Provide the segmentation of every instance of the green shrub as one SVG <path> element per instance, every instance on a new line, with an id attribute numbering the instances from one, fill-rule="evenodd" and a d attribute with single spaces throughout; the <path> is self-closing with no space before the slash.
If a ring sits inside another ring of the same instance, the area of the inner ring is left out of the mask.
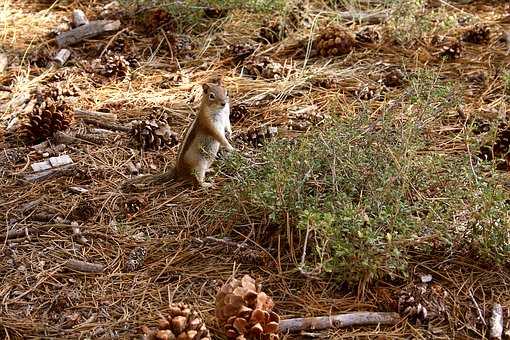
<path id="1" fill-rule="evenodd" d="M 286 225 L 288 215 L 297 232 L 309 231 L 306 268 L 318 268 L 323 272 L 333 273 L 338 279 L 354 283 L 359 281 L 367 282 L 385 275 L 404 275 L 410 250 L 430 251 L 433 246 L 449 247 L 453 250 L 469 246 L 481 256 L 503 262 L 509 254 L 509 214 L 504 191 L 495 184 L 473 174 L 468 157 L 425 152 L 421 151 L 425 141 L 417 121 L 399 123 L 387 117 L 379 120 L 379 127 L 369 127 L 368 118 L 359 118 L 336 122 L 328 129 L 312 132 L 292 141 L 281 140 L 268 145 L 260 154 L 255 166 L 239 155 L 233 155 L 225 165 L 224 171 L 238 174 L 223 188 L 226 199 L 221 205 L 231 209 L 233 219 L 241 219 L 245 211 L 251 211 L 254 216 L 282 226 Z M 239 201 L 243 201 L 243 210 L 239 206 Z"/>

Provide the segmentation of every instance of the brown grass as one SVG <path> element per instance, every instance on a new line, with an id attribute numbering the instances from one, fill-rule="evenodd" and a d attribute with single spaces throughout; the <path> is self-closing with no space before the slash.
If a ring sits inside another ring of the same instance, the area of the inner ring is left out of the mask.
<path id="1" fill-rule="evenodd" d="M 140 162 L 144 173 L 163 171 L 172 165 L 177 149 L 143 153 L 131 146 L 127 136 L 120 134 L 107 145 L 80 144 L 67 147 L 65 151 L 88 176 L 84 178 L 66 177 L 33 184 L 21 181 L 22 175 L 29 171 L 28 163 L 42 159 L 36 151 L 24 149 L 23 162 L 18 164 L 6 162 L 0 166 L 0 209 L 3 231 L 30 229 L 27 237 L 4 239 L 0 247 L 0 297 L 0 337 L 10 338 L 131 338 L 142 324 L 154 325 L 159 315 L 167 310 L 170 302 L 184 301 L 193 304 L 216 336 L 222 334 L 214 319 L 214 298 L 217 288 L 230 277 L 248 273 L 261 279 L 264 287 L 274 298 L 277 312 L 283 317 L 314 316 L 360 310 L 391 310 L 396 295 L 417 277 L 381 283 L 362 294 L 332 281 L 303 277 L 294 267 L 300 255 L 299 249 L 290 249 L 282 234 L 275 257 L 269 256 L 268 266 L 240 262 L 238 253 L 220 244 L 203 241 L 206 236 L 220 237 L 233 228 L 220 221 L 207 220 L 201 212 L 217 199 L 218 191 L 195 191 L 175 185 L 137 194 L 146 199 L 147 205 L 134 215 L 126 216 L 122 204 L 134 195 L 120 191 L 120 184 L 129 177 L 126 166 L 127 161 Z M 354 115 L 367 106 L 374 112 L 401 99 L 403 88 L 390 89 L 383 100 L 359 101 L 354 94 L 364 83 L 374 87 L 390 65 L 400 65 L 409 73 L 424 68 L 432 69 L 446 79 L 456 81 L 464 102 L 463 110 L 466 116 L 489 115 L 508 111 L 507 97 L 502 96 L 502 71 L 510 62 L 507 47 L 498 40 L 499 32 L 510 29 L 510 25 L 501 20 L 507 5 L 496 1 L 492 8 L 476 3 L 451 9 L 453 15 L 468 13 L 494 28 L 489 45 L 466 44 L 462 59 L 445 63 L 425 53 L 432 50 L 428 41 L 421 38 L 408 47 L 392 44 L 387 30 L 380 45 L 356 48 L 350 55 L 337 58 L 289 58 L 309 35 L 309 29 L 301 29 L 283 41 L 272 45 L 259 45 L 255 54 L 272 56 L 275 60 L 292 65 L 292 72 L 280 80 L 240 77 L 239 70 L 227 62 L 226 46 L 240 42 L 253 42 L 260 15 L 234 10 L 229 17 L 210 22 L 210 29 L 194 36 L 196 58 L 176 62 L 168 51 L 165 39 L 146 37 L 129 24 L 117 37 L 124 37 L 130 53 L 138 58 L 140 67 L 132 71 L 131 79 L 103 79 L 82 71 L 80 63 L 98 57 L 111 37 L 93 39 L 73 48 L 73 59 L 66 68 L 69 75 L 64 82 L 76 84 L 81 92 L 73 103 L 74 107 L 93 110 L 108 109 L 118 114 L 121 123 L 165 112 L 171 117 L 174 129 L 181 134 L 191 121 L 200 96 L 200 84 L 214 75 L 222 73 L 234 104 L 244 103 L 250 107 L 250 115 L 234 128 L 236 135 L 260 125 L 284 125 L 288 111 L 314 105 L 318 112 L 343 116 Z M 431 273 L 437 285 L 449 293 L 444 298 L 451 316 L 423 328 L 406 321 L 394 327 L 339 330 L 326 335 L 330 338 L 426 338 L 430 336 L 448 338 L 482 337 L 487 329 L 479 314 L 487 321 L 492 303 L 498 302 L 506 306 L 510 303 L 509 273 L 480 267 L 472 260 L 439 254 L 426 257 L 417 255 L 412 274 Z M 18 96 L 28 93 L 60 71 L 55 68 L 28 67 L 27 61 L 36 53 L 52 55 L 57 50 L 45 33 L 60 24 L 80 2 L 76 1 L 67 6 L 4 0 L 0 3 L 1 43 L 12 62 L 0 80 L 11 92 L 0 91 L 2 129 L 16 111 Z M 453 112 L 450 121 L 433 123 L 433 150 L 444 152 L 466 152 L 464 121 Z M 44 213 L 68 219 L 81 200 L 91 200 L 97 208 L 91 220 L 79 224 L 89 243 L 83 246 L 74 241 L 69 226 L 55 221 L 38 222 L 33 215 Z M 85 274 L 66 270 L 63 265 L 70 257 L 107 266 L 103 274 Z M 143 245 L 148 254 L 143 267 L 134 273 L 122 272 L 129 251 Z M 310 14 L 321 25 L 335 14 L 318 2 Z M 466 74 L 483 69 L 488 76 L 486 85 L 476 86 L 466 80 Z M 246 239 L 250 249 L 261 250 L 254 240 L 254 232 L 246 235 L 230 234 L 239 243 Z M 82 195 L 70 193 L 69 186 L 88 188 L 89 193 Z M 91 1 L 84 9 L 91 18 L 99 1 Z M 87 130 L 86 124 L 77 122 L 72 130 Z M 3 154 L 15 146 L 2 142 Z M 218 188 L 225 179 L 217 177 L 215 181 Z M 174 74 L 184 77 L 172 84 Z"/>

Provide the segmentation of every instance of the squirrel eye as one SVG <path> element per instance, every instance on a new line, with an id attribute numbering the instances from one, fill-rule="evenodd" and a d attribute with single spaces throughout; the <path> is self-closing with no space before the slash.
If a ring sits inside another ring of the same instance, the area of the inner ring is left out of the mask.
<path id="1" fill-rule="evenodd" d="M 209 96 L 209 97 L 211 100 L 215 99 L 215 97 L 214 93 L 210 93 Z"/>

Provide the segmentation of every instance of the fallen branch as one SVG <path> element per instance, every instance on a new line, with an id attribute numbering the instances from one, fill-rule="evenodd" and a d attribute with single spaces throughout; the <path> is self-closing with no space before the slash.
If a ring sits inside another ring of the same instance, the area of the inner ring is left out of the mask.
<path id="1" fill-rule="evenodd" d="M 85 110 L 81 109 L 75 109 L 75 110 L 74 114 L 76 118 L 81 119 L 95 119 L 103 121 L 103 120 L 112 121 L 116 121 L 117 119 L 117 115 L 113 113 L 94 111 Z"/>
<path id="2" fill-rule="evenodd" d="M 92 144 L 102 144 L 108 141 L 107 137 L 99 136 L 96 134 L 80 134 L 78 133 L 73 135 L 67 134 L 61 131 L 57 131 L 54 135 L 55 139 L 58 143 L 67 144 L 73 144 L 77 143 L 86 142 Z"/>
<path id="3" fill-rule="evenodd" d="M 347 21 L 352 21 L 360 23 L 377 24 L 386 22 L 389 18 L 389 13 L 387 12 L 370 13 L 364 12 L 352 12 L 340 12 L 339 15 L 341 18 Z"/>
<path id="4" fill-rule="evenodd" d="M 490 327 L 489 328 L 489 339 L 500 339 L 502 338 L 503 328 L 503 312 L 502 307 L 501 305 L 497 303 L 493 305 L 492 312 L 489 322 Z"/>
<path id="5" fill-rule="evenodd" d="M 65 264 L 65 267 L 69 269 L 82 272 L 97 273 L 103 272 L 104 268 L 104 265 L 86 262 L 78 260 L 70 259 L 72 260 L 68 260 Z"/>
<path id="6" fill-rule="evenodd" d="M 392 325 L 397 324 L 400 320 L 400 316 L 398 313 L 390 312 L 356 312 L 352 313 L 320 317 L 298 318 L 282 320 L 280 322 L 280 330 L 284 333 L 304 331 L 315 330 L 323 330 L 332 328 L 356 326 L 369 325 L 380 325 L 378 324 Z"/>
<path id="7" fill-rule="evenodd" d="M 82 118 L 82 122 L 93 125 L 100 128 L 116 131 L 127 132 L 131 131 L 131 128 L 127 126 L 124 126 L 95 119 L 87 118 Z"/>
<path id="8" fill-rule="evenodd" d="M 74 164 L 70 165 L 38 172 L 25 175 L 24 180 L 31 182 L 37 182 L 52 178 L 56 178 L 64 176 L 72 176 L 75 172 L 74 168 L 75 168 Z"/>
<path id="9" fill-rule="evenodd" d="M 8 231 L 5 238 L 9 240 L 10 239 L 15 239 L 25 237 L 27 237 L 35 231 L 37 230 L 33 228 L 28 228 L 26 227 L 21 229 Z"/>
<path id="10" fill-rule="evenodd" d="M 67 49 L 62 49 L 60 50 L 59 50 L 53 59 L 55 61 L 61 66 L 62 66 L 66 63 L 69 58 L 71 54 L 71 51 Z"/>
<path id="11" fill-rule="evenodd" d="M 75 28 L 69 31 L 62 33 L 55 38 L 57 43 L 59 47 L 63 47 L 75 44 L 89 38 L 95 37 L 102 34 L 118 30 L 120 28 L 121 24 L 119 20 L 114 21 L 110 20 L 100 20 L 94 21 Z"/>

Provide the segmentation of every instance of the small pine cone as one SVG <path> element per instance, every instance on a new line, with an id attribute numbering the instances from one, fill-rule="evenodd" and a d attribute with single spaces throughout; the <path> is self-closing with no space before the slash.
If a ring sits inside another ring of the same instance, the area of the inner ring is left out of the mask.
<path id="1" fill-rule="evenodd" d="M 398 68 L 393 68 L 390 70 L 382 77 L 381 81 L 385 86 L 390 87 L 397 87 L 403 85 L 405 82 L 405 77 L 402 71 Z"/>
<path id="2" fill-rule="evenodd" d="M 176 28 L 176 21 L 174 17 L 167 11 L 161 8 L 154 8 L 145 12 L 141 18 L 140 23 L 143 29 L 144 33 L 151 36 L 156 34 L 160 30 L 174 32 Z"/>
<path id="3" fill-rule="evenodd" d="M 131 215 L 137 213 L 147 205 L 147 199 L 144 197 L 139 196 L 135 196 L 130 198 L 124 202 L 124 211 L 127 215 Z"/>
<path id="4" fill-rule="evenodd" d="M 472 43 L 479 44 L 487 42 L 490 38 L 490 28 L 487 26 L 478 24 L 468 28 L 464 33 L 462 39 L 463 41 Z"/>
<path id="5" fill-rule="evenodd" d="M 376 98 L 380 96 L 380 92 L 378 88 L 371 87 L 367 85 L 365 85 L 355 91 L 355 95 L 361 100 L 370 100 Z"/>
<path id="6" fill-rule="evenodd" d="M 167 122 L 163 120 L 149 119 L 151 120 L 140 121 L 136 121 L 133 123 L 133 127 L 130 134 L 133 136 L 143 149 L 153 149 L 158 150 L 166 147 L 170 148 L 178 144 L 179 140 L 178 135 L 171 130 Z"/>
<path id="7" fill-rule="evenodd" d="M 230 52 L 230 53 L 234 59 L 235 63 L 238 63 L 243 61 L 255 52 L 255 47 L 247 43 L 244 44 L 238 44 L 230 45 L 228 48 Z"/>
<path id="8" fill-rule="evenodd" d="M 403 291 L 400 295 L 398 301 L 398 311 L 401 315 L 406 316 L 413 322 L 417 322 L 422 324 L 428 320 L 428 314 L 427 310 L 421 302 L 421 296 L 425 290 L 414 289 L 411 291 Z"/>
<path id="9" fill-rule="evenodd" d="M 91 219 L 95 216 L 97 209 L 97 207 L 95 203 L 89 199 L 85 199 L 85 200 L 80 201 L 78 205 L 73 209 L 72 214 L 72 218 L 76 220 L 87 221 Z"/>
<path id="10" fill-rule="evenodd" d="M 269 127 L 265 127 L 249 130 L 249 131 L 238 136 L 238 139 L 254 147 L 260 147 L 264 145 L 266 141 L 275 137 L 278 131 L 277 127 L 267 126 Z"/>
<path id="11" fill-rule="evenodd" d="M 228 339 L 279 339 L 278 335 L 279 323 L 280 318 L 276 313 L 272 312 L 273 304 L 271 297 L 261 291 L 261 285 L 248 275 L 245 275 L 241 280 L 233 279 L 221 287 L 216 297 L 216 306 L 215 310 L 218 321 L 226 329 L 226 335 Z"/>
<path id="12" fill-rule="evenodd" d="M 361 43 L 376 43 L 380 41 L 381 37 L 380 33 L 374 27 L 368 26 L 362 29 L 356 33 L 356 41 L 360 42 Z"/>
<path id="13" fill-rule="evenodd" d="M 167 38 L 169 43 L 172 50 L 173 55 L 176 56 L 187 58 L 191 57 L 193 48 L 193 42 L 190 36 L 185 34 L 170 34 L 165 37 Z M 158 37 L 155 42 L 158 46 L 160 43 L 160 38 Z"/>
<path id="14" fill-rule="evenodd" d="M 224 8 L 214 7 L 206 7 L 202 10 L 204 11 L 204 15 L 208 18 L 216 19 L 225 17 L 228 13 L 228 10 Z"/>
<path id="15" fill-rule="evenodd" d="M 248 108 L 246 105 L 242 104 L 235 104 L 237 105 L 233 105 L 230 109 L 230 121 L 233 125 L 234 124 L 240 121 L 245 117 L 246 117 L 249 112 Z"/>
<path id="16" fill-rule="evenodd" d="M 266 56 L 260 57 L 255 57 L 247 59 L 243 65 L 245 72 L 255 78 L 261 77 L 268 79 L 281 79 L 286 77 L 292 70 L 291 65 L 283 65 L 277 62 Z"/>
<path id="17" fill-rule="evenodd" d="M 431 43 L 434 45 L 439 46 L 439 53 L 438 51 L 439 56 L 450 60 L 459 58 L 461 56 L 463 45 L 458 39 L 447 37 L 433 36 Z"/>
<path id="18" fill-rule="evenodd" d="M 167 316 L 161 318 L 158 323 L 158 330 L 150 330 L 147 326 L 141 328 L 145 335 L 149 339 L 166 340 L 209 340 L 211 339 L 209 331 L 206 326 L 204 321 L 200 318 L 197 312 L 192 310 L 187 304 L 180 303 L 170 305 L 170 310 Z"/>
<path id="19" fill-rule="evenodd" d="M 341 27 L 337 26 L 330 26 L 321 31 L 318 36 L 315 40 L 315 48 L 321 56 L 337 56 L 349 53 L 354 47 L 356 43 L 355 37 L 348 31 Z"/>
<path id="20" fill-rule="evenodd" d="M 130 70 L 130 62 L 123 56 L 109 51 L 99 60 L 94 60 L 93 67 L 96 72 L 104 76 L 111 77 L 118 77 L 123 78 L 127 76 Z"/>
<path id="21" fill-rule="evenodd" d="M 263 27 L 260 28 L 259 35 L 259 40 L 263 42 L 272 44 L 282 40 L 286 37 L 288 33 L 285 24 L 279 19 L 274 20 L 265 20 L 263 23 Z"/>
<path id="22" fill-rule="evenodd" d="M 129 254 L 127 258 L 127 260 L 124 267 L 124 272 L 132 272 L 137 270 L 141 268 L 143 265 L 147 254 L 146 250 L 142 247 L 135 247 Z"/>

